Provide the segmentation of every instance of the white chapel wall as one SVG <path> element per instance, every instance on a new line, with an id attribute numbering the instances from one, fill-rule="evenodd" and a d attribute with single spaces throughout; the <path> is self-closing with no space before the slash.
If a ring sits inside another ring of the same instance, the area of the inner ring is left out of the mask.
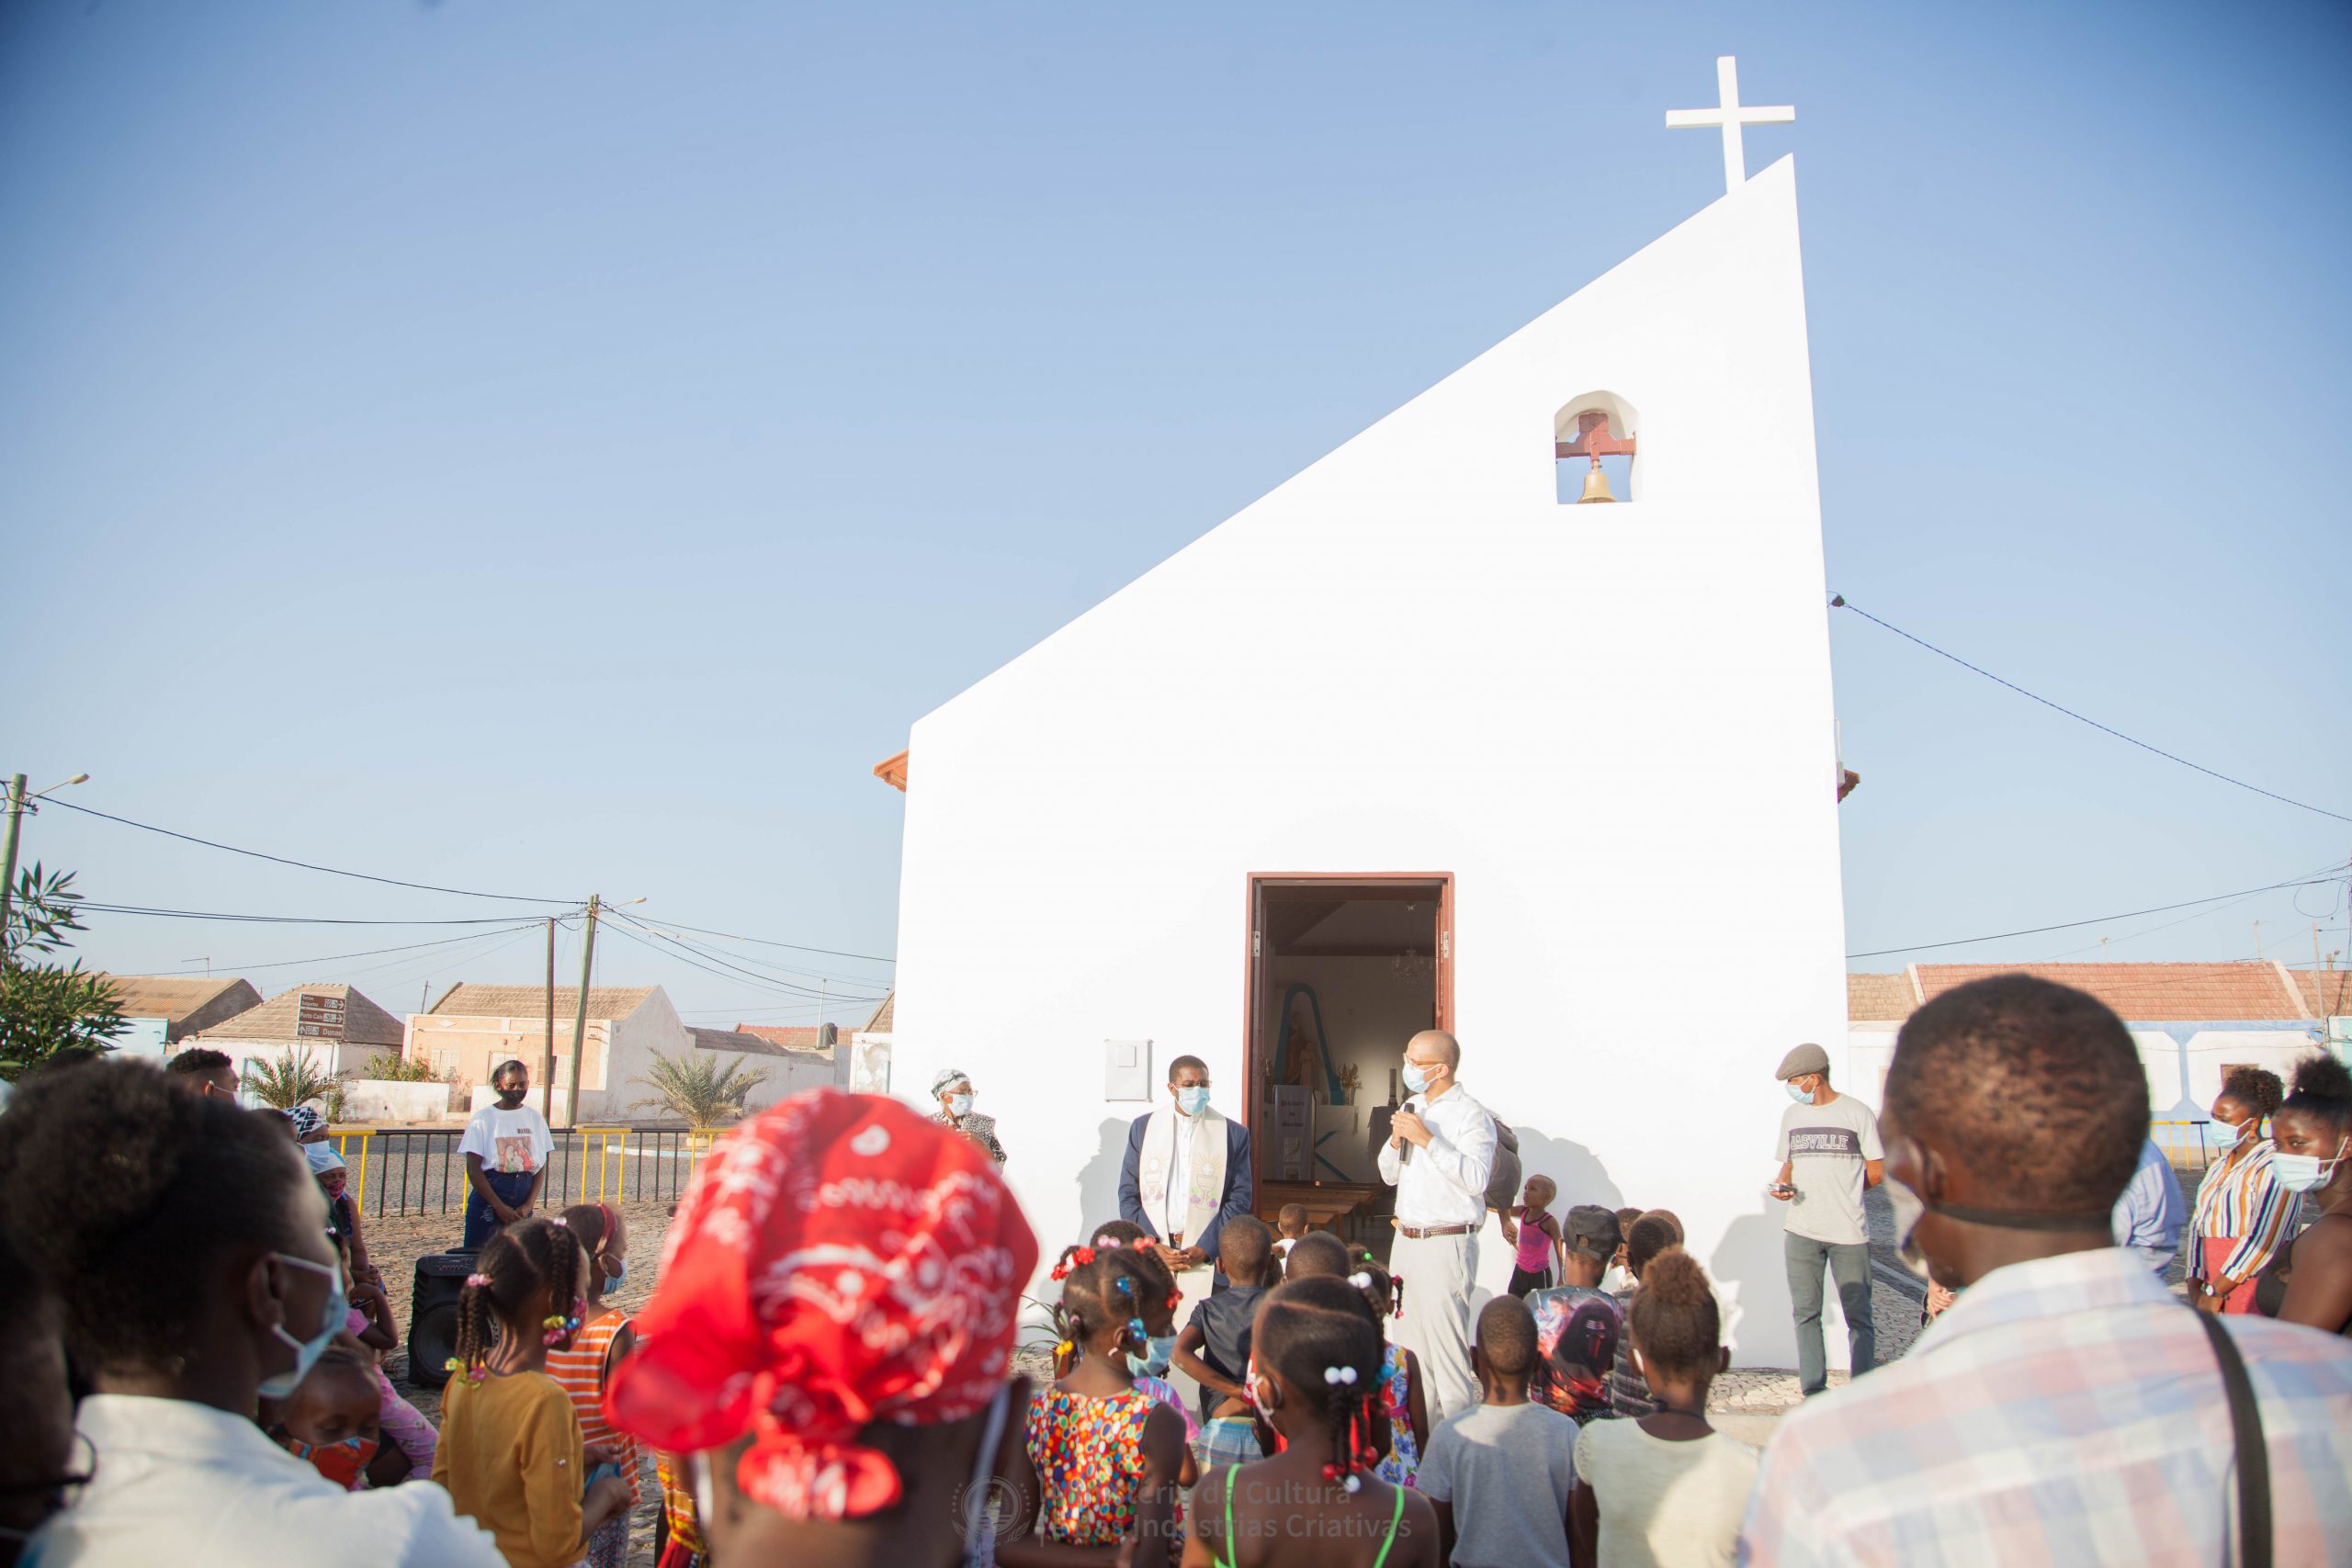
<path id="1" fill-rule="evenodd" d="M 1784 160 L 915 725 L 903 861 L 895 1084 L 911 1099 L 951 1060 L 986 1083 L 1013 1184 L 1050 1255 L 1110 1213 L 1127 1121 L 1148 1107 L 1103 1099 L 1102 1042 L 1150 1038 L 1156 1081 L 1174 1053 L 1200 1054 L 1240 1111 L 1246 878 L 1253 872 L 1453 872 L 1457 1010 L 1465 1087 L 1519 1129 L 1529 1166 L 1558 1179 L 1564 1201 L 1672 1207 L 1730 1302 L 1741 1362 L 1793 1365 L 1778 1209 L 1762 1199 L 1782 1099 L 1770 1074 L 1790 1043 L 1841 1038 L 1846 1008 L 1827 639 L 1792 165 Z M 1567 399 L 1601 387 L 1641 409 L 1643 500 L 1606 508 L 1556 502 L 1552 418 Z M 1690 963 L 1692 908 L 1739 938 Z M 1499 1289 L 1510 1264 L 1489 1224 L 1480 1277 Z"/>

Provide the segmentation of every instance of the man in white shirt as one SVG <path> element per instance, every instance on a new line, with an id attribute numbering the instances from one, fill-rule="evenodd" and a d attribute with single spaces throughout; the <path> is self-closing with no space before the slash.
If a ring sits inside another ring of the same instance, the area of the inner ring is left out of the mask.
<path id="1" fill-rule="evenodd" d="M 1498 1144 L 1495 1121 L 1456 1081 L 1461 1049 L 1452 1034 L 1432 1029 L 1415 1035 L 1406 1047 L 1404 1079 L 1413 1097 L 1393 1117 L 1390 1137 L 1378 1156 L 1382 1179 L 1396 1188 L 1397 1235 L 1389 1269 L 1404 1279 L 1404 1311 L 1391 1326 L 1394 1340 L 1415 1352 L 1421 1363 L 1432 1421 L 1466 1412 L 1479 1401 L 1470 1358 L 1469 1293 L 1476 1265 L 1478 1235 L 1487 1215 L 1486 1191 Z"/>
<path id="2" fill-rule="evenodd" d="M 1133 1121 L 1122 1163 L 1119 1190 L 1120 1215 L 1155 1238 L 1160 1256 L 1175 1276 L 1185 1311 L 1217 1286 L 1214 1269 L 1225 1224 L 1248 1211 L 1254 1189 L 1248 1129 L 1213 1109 L 1208 1067 L 1200 1058 L 1186 1054 L 1170 1064 L 1169 1104 Z"/>

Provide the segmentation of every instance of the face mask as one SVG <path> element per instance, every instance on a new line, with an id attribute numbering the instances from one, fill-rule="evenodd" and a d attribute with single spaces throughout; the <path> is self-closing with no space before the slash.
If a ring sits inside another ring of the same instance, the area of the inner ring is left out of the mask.
<path id="1" fill-rule="evenodd" d="M 1147 1354 L 1141 1358 L 1130 1353 L 1125 1359 L 1131 1373 L 1139 1376 L 1162 1377 L 1168 1370 L 1177 1336 L 1172 1334 L 1166 1336 L 1147 1336 Z"/>
<path id="2" fill-rule="evenodd" d="M 289 1438 L 284 1444 L 295 1457 L 308 1461 L 323 1477 L 350 1491 L 379 1449 L 379 1439 L 356 1437 L 333 1443 L 311 1445 Z"/>
<path id="3" fill-rule="evenodd" d="M 2340 1140 L 2337 1154 L 2325 1161 L 2314 1156 L 2273 1152 L 2271 1171 L 2280 1186 L 2290 1191 L 2300 1193 L 2317 1190 L 2331 1181 L 2343 1158 L 2347 1140 Z"/>
<path id="4" fill-rule="evenodd" d="M 499 1104 L 505 1109 L 516 1109 L 522 1105 L 527 1093 L 527 1089 L 514 1089 L 499 1088 L 496 1092 Z"/>
<path id="5" fill-rule="evenodd" d="M 1408 1061 L 1402 1070 L 1402 1081 L 1409 1092 L 1417 1095 L 1427 1091 L 1430 1081 L 1429 1072 L 1420 1066 Z"/>
<path id="6" fill-rule="evenodd" d="M 1209 1106 L 1211 1090 L 1208 1086 L 1201 1085 L 1179 1089 L 1176 1092 L 1176 1103 L 1184 1115 L 1195 1117 L 1201 1115 Z"/>
<path id="7" fill-rule="evenodd" d="M 970 1092 L 954 1094 L 949 1097 L 948 1103 L 951 1113 L 959 1118 L 971 1114 L 975 1098 Z"/>
<path id="8" fill-rule="evenodd" d="M 609 1294 L 618 1291 L 623 1286 L 627 1277 L 627 1260 L 623 1259 L 616 1267 L 615 1271 L 604 1276 L 604 1293 Z"/>
<path id="9" fill-rule="evenodd" d="M 1915 1230 L 1927 1211 L 1925 1201 L 1906 1185 L 1889 1175 L 1883 1179 L 1891 1207 L 1899 1259 L 1905 1269 L 1923 1280 L 1928 1278 L 1928 1263 L 1917 1244 Z"/>
<path id="10" fill-rule="evenodd" d="M 1799 1104 L 1811 1103 L 1813 1097 L 1813 1090 L 1800 1086 L 1794 1079 L 1786 1081 L 1784 1087 L 1791 1100 Z"/>
<path id="11" fill-rule="evenodd" d="M 257 1391 L 266 1397 L 281 1400 L 288 1396 L 322 1355 L 335 1334 L 345 1325 L 348 1304 L 338 1270 L 280 1252 L 270 1255 L 285 1265 L 324 1275 L 330 1280 L 327 1297 L 322 1307 L 316 1330 L 308 1340 L 295 1338 L 281 1323 L 270 1325 L 272 1336 L 295 1350 L 297 1359 L 293 1368 L 263 1380 Z"/>
<path id="12" fill-rule="evenodd" d="M 2111 1222 L 2111 1211 L 2079 1213 L 2033 1213 L 1929 1203 L 1890 1173 L 1883 1179 L 1890 1201 L 1899 1260 L 1919 1279 L 1929 1280 L 1928 1263 L 1917 1240 L 1916 1231 L 1923 1216 L 1931 1213 L 1962 1222 L 2007 1229 L 2039 1232 L 2106 1231 Z"/>

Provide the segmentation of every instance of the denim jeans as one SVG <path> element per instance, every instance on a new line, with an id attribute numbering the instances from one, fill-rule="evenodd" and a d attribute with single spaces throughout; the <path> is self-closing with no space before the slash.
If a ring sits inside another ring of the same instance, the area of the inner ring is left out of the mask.
<path id="1" fill-rule="evenodd" d="M 1785 1265 L 1797 1338 L 1802 1393 L 1809 1396 L 1826 1388 L 1827 1372 L 1822 1326 L 1824 1264 L 1836 1279 L 1839 1299 L 1849 1328 L 1851 1375 L 1860 1376 L 1875 1365 L 1875 1338 L 1867 1243 L 1832 1244 L 1788 1232 L 1784 1236 Z"/>

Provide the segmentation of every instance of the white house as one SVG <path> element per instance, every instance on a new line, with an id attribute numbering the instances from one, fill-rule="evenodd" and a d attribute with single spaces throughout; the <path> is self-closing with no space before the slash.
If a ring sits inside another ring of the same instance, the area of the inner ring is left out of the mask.
<path id="1" fill-rule="evenodd" d="M 263 1003 L 180 1039 L 178 1049 L 198 1045 L 228 1054 L 243 1077 L 261 1064 L 305 1056 L 323 1071 L 362 1076 L 377 1055 L 399 1055 L 402 1040 L 401 1021 L 347 984 L 313 982 L 288 989 Z"/>
<path id="2" fill-rule="evenodd" d="M 1434 1021 L 1460 1035 L 1464 1087 L 1517 1130 L 1527 1168 L 1556 1177 L 1564 1201 L 1670 1207 L 1731 1302 L 1741 1362 L 1793 1365 L 1778 1208 L 1763 1199 L 1783 1098 L 1770 1074 L 1792 1043 L 1841 1039 L 1846 1021 L 1831 684 L 1794 166 L 1784 158 L 912 726 L 908 753 L 877 769 L 906 790 L 894 1079 L 912 1099 L 950 1062 L 982 1083 L 1015 1187 L 1050 1256 L 1111 1213 L 1124 1135 L 1180 1052 L 1208 1061 L 1219 1103 L 1257 1128 L 1257 1168 L 1362 1175 L 1370 1111 L 1389 1102 L 1406 1036 Z M 1741 939 L 1694 966 L 1678 939 L 1699 907 Z M 1479 1276 L 1499 1290 L 1510 1265 L 1490 1222 Z M 1616 504 L 1573 504 L 1603 457 Z M 1274 1137 L 1275 1088 L 1313 1122 Z"/>

